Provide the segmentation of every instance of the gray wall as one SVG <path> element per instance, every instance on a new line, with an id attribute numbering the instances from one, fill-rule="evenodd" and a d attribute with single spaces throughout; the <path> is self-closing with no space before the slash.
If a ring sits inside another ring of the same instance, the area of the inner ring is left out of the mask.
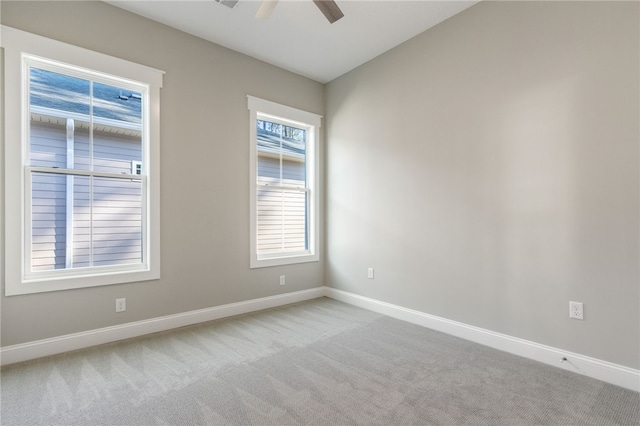
<path id="1" fill-rule="evenodd" d="M 614 3 L 604 2 L 482 2 L 327 85 L 327 283 L 333 287 L 499 332 L 635 368 L 640 368 L 639 267 L 639 6 L 637 2 Z M 585 321 L 568 319 L 569 300 L 584 302 Z M 367 267 L 375 267 L 375 280 L 367 280 Z"/>
<path id="2" fill-rule="evenodd" d="M 287 292 L 312 288 L 324 284 L 324 261 L 292 266 L 249 270 L 249 125 L 246 95 L 249 94 L 320 114 L 324 113 L 324 87 L 320 84 L 100 2 L 1 2 L 1 23 L 7 25 L 167 71 L 161 95 L 161 162 L 162 278 L 158 281 L 108 286 L 21 296 L 2 297 L 2 347 L 55 336 Z M 115 298 L 127 297 L 127 312 L 115 314 Z M 287 275 L 286 287 L 278 286 L 281 273 Z"/>

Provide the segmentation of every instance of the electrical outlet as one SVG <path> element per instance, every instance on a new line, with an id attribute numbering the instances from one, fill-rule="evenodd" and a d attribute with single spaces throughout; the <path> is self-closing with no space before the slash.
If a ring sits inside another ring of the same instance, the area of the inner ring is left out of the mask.
<path id="1" fill-rule="evenodd" d="M 119 298 L 121 299 L 116 299 L 116 312 L 122 312 L 126 311 L 126 298 Z"/>
<path id="2" fill-rule="evenodd" d="M 583 303 L 570 301 L 570 305 L 569 316 L 570 318 L 575 319 L 583 320 Z"/>
<path id="3" fill-rule="evenodd" d="M 374 279 L 374 268 L 368 268 L 368 279 Z"/>
<path id="4" fill-rule="evenodd" d="M 281 275 L 280 278 L 280 285 L 283 286 L 285 285 L 285 275 Z"/>

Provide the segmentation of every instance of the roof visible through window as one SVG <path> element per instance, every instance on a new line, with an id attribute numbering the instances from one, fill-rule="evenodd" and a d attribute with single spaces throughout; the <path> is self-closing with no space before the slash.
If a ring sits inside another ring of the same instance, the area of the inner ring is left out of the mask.
<path id="1" fill-rule="evenodd" d="M 31 105 L 46 108 L 89 115 L 90 109 L 90 88 L 93 83 L 93 116 L 139 124 L 141 120 L 142 109 L 141 104 L 142 97 L 141 93 L 108 85 L 36 68 L 31 68 L 30 73 Z"/>

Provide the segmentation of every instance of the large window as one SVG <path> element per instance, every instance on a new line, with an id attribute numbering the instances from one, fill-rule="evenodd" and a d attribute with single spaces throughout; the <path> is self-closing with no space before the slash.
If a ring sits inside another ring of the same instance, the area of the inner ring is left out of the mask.
<path id="1" fill-rule="evenodd" d="M 317 162 L 318 136 L 321 117 L 317 115 L 249 96 L 251 139 L 251 268 L 314 261 L 318 260 L 317 233 L 317 213 L 318 205 L 317 182 Z"/>
<path id="2" fill-rule="evenodd" d="M 6 203 L 6 246 L 7 270 L 5 292 L 10 295 L 155 279 L 159 277 L 159 218 L 154 207 L 158 205 L 158 102 L 161 72 L 2 26 L 3 45 L 5 49 L 6 125 L 5 143 Z"/>

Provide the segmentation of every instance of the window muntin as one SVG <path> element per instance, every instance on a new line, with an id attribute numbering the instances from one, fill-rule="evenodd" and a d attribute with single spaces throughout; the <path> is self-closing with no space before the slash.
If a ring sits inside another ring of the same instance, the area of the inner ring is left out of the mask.
<path id="1" fill-rule="evenodd" d="M 317 165 L 317 141 L 320 119 L 317 115 L 255 98 L 249 97 L 252 128 L 252 156 L 251 251 L 251 267 L 270 266 L 318 260 L 317 243 L 317 210 L 318 206 L 316 181 Z"/>
<path id="2" fill-rule="evenodd" d="M 155 279 L 159 278 L 159 97 L 163 72 L 0 25 L 2 46 L 5 51 L 5 157 L 4 165 L 5 221 L 5 296 Z"/>

